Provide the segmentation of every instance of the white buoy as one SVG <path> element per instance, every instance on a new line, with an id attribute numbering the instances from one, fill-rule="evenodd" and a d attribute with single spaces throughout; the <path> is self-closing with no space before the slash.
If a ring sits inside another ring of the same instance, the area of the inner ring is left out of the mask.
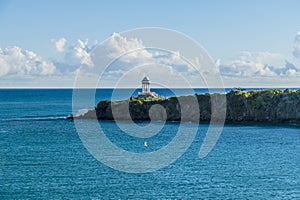
<path id="1" fill-rule="evenodd" d="M 144 141 L 144 147 L 147 147 L 148 146 L 146 141 Z"/>

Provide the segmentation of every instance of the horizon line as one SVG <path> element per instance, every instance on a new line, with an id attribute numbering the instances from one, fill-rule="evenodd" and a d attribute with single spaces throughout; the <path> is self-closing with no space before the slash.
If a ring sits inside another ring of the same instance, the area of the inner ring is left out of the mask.
<path id="1" fill-rule="evenodd" d="M 128 87 L 96 87 L 98 88 L 92 87 L 0 87 L 0 89 L 140 89 L 142 88 Z M 245 89 L 296 89 L 300 88 L 300 86 L 284 87 L 285 86 L 277 87 L 260 87 L 254 86 L 256 87 L 224 87 L 224 89 L 236 89 L 240 88 Z M 150 89 L 221 89 L 223 88 L 211 87 L 210 88 L 204 87 L 194 87 L 190 88 L 184 87 L 172 87 L 168 88 L 158 87 L 153 87 Z"/>

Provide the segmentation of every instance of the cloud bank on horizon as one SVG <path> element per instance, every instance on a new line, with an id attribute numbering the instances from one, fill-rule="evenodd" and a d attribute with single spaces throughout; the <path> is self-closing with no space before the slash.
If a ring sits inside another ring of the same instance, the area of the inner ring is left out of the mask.
<path id="1" fill-rule="evenodd" d="M 20 77 L 24 76 L 29 75 L 37 76 L 42 75 L 42 76 L 54 74 L 56 69 L 55 65 L 51 62 L 45 60 L 33 52 L 28 50 L 24 50 L 19 47 L 15 46 L 11 46 L 13 47 L 0 48 L 0 77 L 7 76 Z"/>
<path id="2" fill-rule="evenodd" d="M 0 87 L 72 87 L 76 74 L 79 70 L 94 69 L 96 63 L 91 56 L 98 43 L 91 43 L 88 39 L 84 40 L 77 39 L 77 42 L 70 44 L 66 38 L 60 38 L 51 40 L 58 56 L 51 58 L 43 58 L 33 51 L 21 49 L 21 47 L 15 46 L 0 48 Z M 201 65 L 198 58 L 190 58 L 191 64 L 187 63 L 181 58 L 180 51 L 176 52 L 170 52 L 156 51 L 145 49 L 143 42 L 137 38 L 127 38 L 115 33 L 107 40 L 104 52 L 97 52 L 96 58 L 102 55 L 110 57 L 128 52 L 126 55 L 119 58 L 106 69 L 101 82 L 103 87 L 114 87 L 119 78 L 125 77 L 126 85 L 121 85 L 124 87 L 136 87 L 135 83 L 139 83 L 142 76 L 146 74 L 150 76 L 152 80 L 158 83 L 162 83 L 167 80 L 168 84 L 174 87 L 185 87 L 179 80 L 183 77 L 190 80 L 192 87 L 206 87 L 201 80 L 201 74 L 207 74 L 208 70 L 203 65 L 199 75 L 191 65 Z M 285 55 L 269 52 L 257 52 L 243 51 L 233 59 L 229 61 L 216 60 L 216 64 L 224 82 L 224 87 L 233 87 L 237 86 L 246 87 L 299 87 L 300 67 L 300 31 L 295 36 L 294 44 L 291 50 L 291 55 Z M 93 74 L 91 70 L 86 71 L 93 76 L 98 76 L 97 74 Z M 141 49 L 141 51 L 130 52 L 132 49 Z M 132 72 L 132 66 L 139 66 Z"/>

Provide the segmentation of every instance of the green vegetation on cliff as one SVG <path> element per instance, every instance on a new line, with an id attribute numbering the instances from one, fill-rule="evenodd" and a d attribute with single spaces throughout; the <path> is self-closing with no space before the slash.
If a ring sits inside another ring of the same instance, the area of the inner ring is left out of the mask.
<path id="1" fill-rule="evenodd" d="M 244 122 L 280 123 L 300 123 L 300 89 L 296 91 L 292 91 L 288 89 L 284 90 L 272 89 L 257 91 L 249 91 L 233 90 L 226 94 L 199 94 L 188 96 L 172 97 L 168 98 L 151 100 L 147 99 L 131 97 L 130 99 L 121 101 L 110 101 L 108 100 L 99 102 L 95 110 L 87 113 L 81 118 L 96 118 L 100 120 L 156 120 L 179 121 L 206 122 L 210 121 L 212 114 L 211 109 L 212 101 L 212 97 L 216 98 L 225 96 L 226 104 L 219 105 L 215 105 L 216 109 L 214 114 L 221 112 L 222 107 L 226 107 L 226 115 L 225 122 L 229 123 Z"/>

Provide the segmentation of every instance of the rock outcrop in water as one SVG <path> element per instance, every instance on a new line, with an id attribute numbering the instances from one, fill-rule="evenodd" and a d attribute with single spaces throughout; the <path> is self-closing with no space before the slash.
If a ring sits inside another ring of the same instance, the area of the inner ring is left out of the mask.
<path id="1" fill-rule="evenodd" d="M 79 118 L 91 118 L 101 120 L 151 120 L 183 121 L 202 122 L 209 122 L 214 117 L 215 121 L 224 121 L 227 123 L 246 123 L 250 122 L 257 123 L 295 123 L 300 124 L 300 89 L 296 91 L 284 90 L 270 89 L 261 91 L 232 91 L 226 94 L 198 94 L 191 96 L 172 97 L 164 99 L 148 100 L 132 97 L 128 100 L 120 101 L 111 101 L 107 100 L 99 102 L 95 110 L 91 110 Z M 213 110 L 211 105 L 215 105 Z M 226 101 L 219 101 L 223 99 Z M 222 112 L 224 115 L 222 118 Z"/>

